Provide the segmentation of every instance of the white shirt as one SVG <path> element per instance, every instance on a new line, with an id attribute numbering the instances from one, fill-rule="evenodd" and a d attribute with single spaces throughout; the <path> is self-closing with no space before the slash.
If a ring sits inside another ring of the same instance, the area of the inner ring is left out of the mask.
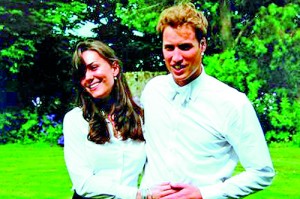
<path id="1" fill-rule="evenodd" d="M 149 187 L 162 182 L 179 182 L 192 184 L 198 187 L 204 199 L 233 197 L 234 198 L 246 195 L 258 189 L 262 189 L 270 184 L 274 175 L 274 170 L 261 126 L 250 102 L 244 94 L 209 76 L 203 70 L 201 75 L 186 86 L 180 87 L 175 83 L 171 75 L 159 76 L 149 81 L 142 94 L 141 101 L 145 110 L 145 132 L 147 161 L 141 187 Z M 246 171 L 233 177 L 231 177 L 239 159 Z"/>
<path id="2" fill-rule="evenodd" d="M 114 137 L 112 132 L 112 125 L 109 123 L 111 138 L 109 143 L 101 144 L 97 144 L 87 140 L 88 129 L 89 127 L 88 122 L 83 117 L 81 108 L 75 108 L 67 113 L 64 118 L 63 127 L 65 143 L 64 148 L 64 154 L 67 167 L 71 180 L 73 184 L 73 188 L 78 194 L 86 197 L 90 197 L 102 194 L 114 195 L 123 199 L 136 199 L 138 176 L 142 171 L 146 158 L 144 146 L 144 142 L 140 142 L 129 139 L 127 141 L 123 141 Z"/>

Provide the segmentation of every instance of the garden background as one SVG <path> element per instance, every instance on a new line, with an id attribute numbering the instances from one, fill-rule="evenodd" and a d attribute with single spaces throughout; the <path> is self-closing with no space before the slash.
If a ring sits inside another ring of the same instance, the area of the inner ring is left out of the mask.
<path id="1" fill-rule="evenodd" d="M 62 120 L 65 113 L 75 105 L 76 90 L 73 86 L 71 70 L 71 56 L 75 43 L 85 38 L 97 38 L 109 44 L 116 52 L 123 62 L 123 69 L 135 97 L 139 97 L 146 82 L 154 76 L 166 73 L 161 52 L 161 40 L 155 32 L 155 24 L 162 9 L 180 1 L 162 0 L 158 1 L 152 0 L 41 0 L 37 1 L 1 0 L 0 5 L 0 152 L 0 198 L 68 198 L 70 194 L 70 183 L 63 160 Z M 300 194 L 297 188 L 300 184 L 299 171 L 300 157 L 299 153 L 300 141 L 300 93 L 299 89 L 300 75 L 300 0 L 235 0 L 199 0 L 191 2 L 208 17 L 209 25 L 207 42 L 208 46 L 203 62 L 207 73 L 247 94 L 258 114 L 268 143 L 277 174 L 272 186 L 248 198 L 300 198 Z"/>

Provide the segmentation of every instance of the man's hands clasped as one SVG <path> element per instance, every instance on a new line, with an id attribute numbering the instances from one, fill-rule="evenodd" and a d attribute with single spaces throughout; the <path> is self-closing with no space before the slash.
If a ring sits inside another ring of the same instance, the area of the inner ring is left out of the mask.
<path id="1" fill-rule="evenodd" d="M 146 189 L 140 190 L 137 196 L 137 199 L 202 199 L 202 196 L 199 189 L 196 187 L 189 184 L 181 183 L 175 183 L 165 182 L 154 186 L 149 189 Z"/>

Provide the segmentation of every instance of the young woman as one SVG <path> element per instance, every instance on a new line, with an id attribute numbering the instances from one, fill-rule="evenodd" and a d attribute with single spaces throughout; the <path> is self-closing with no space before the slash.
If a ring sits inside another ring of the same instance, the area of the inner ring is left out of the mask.
<path id="1" fill-rule="evenodd" d="M 138 177 L 142 170 L 146 159 L 144 147 L 144 138 L 142 132 L 142 110 L 133 100 L 121 68 L 121 62 L 116 56 L 113 50 L 105 44 L 96 40 L 87 40 L 77 44 L 76 49 L 73 55 L 74 76 L 75 82 L 78 86 L 79 90 L 79 105 L 64 116 L 63 129 L 65 141 L 64 152 L 67 167 L 73 186 L 74 194 L 73 198 L 136 198 L 140 193 L 137 187 Z"/>

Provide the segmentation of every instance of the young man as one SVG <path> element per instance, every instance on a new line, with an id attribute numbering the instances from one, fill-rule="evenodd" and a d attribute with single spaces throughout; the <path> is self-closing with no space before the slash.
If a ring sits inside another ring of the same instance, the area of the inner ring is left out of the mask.
<path id="1" fill-rule="evenodd" d="M 163 11 L 158 22 L 157 30 L 162 35 L 163 45 L 163 54 L 166 66 L 170 73 L 169 75 L 159 76 L 151 80 L 144 89 L 141 100 L 145 111 L 145 131 L 147 162 L 141 186 L 145 188 L 152 187 L 148 195 L 152 195 L 152 198 L 181 198 L 185 199 L 192 198 L 203 199 L 214 198 L 236 198 L 245 196 L 270 185 L 274 175 L 274 170 L 263 132 L 255 112 L 246 95 L 228 86 L 205 73 L 202 63 L 202 58 L 207 46 L 206 42 L 207 20 L 192 4 L 181 4 L 169 8 Z M 231 176 L 239 160 L 246 171 L 237 175 Z"/>

